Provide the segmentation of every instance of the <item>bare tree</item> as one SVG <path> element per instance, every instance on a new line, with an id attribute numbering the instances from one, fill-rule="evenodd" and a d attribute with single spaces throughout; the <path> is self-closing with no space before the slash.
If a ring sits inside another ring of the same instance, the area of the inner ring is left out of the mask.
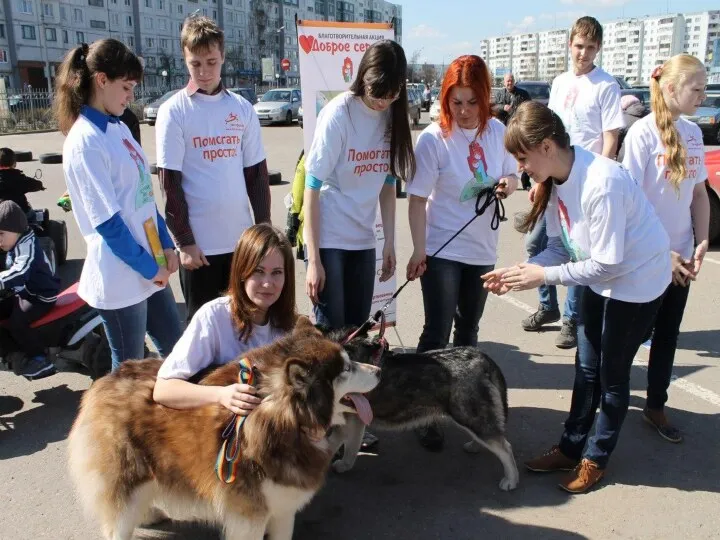
<path id="1" fill-rule="evenodd" d="M 421 74 L 423 79 L 427 84 L 432 85 L 437 78 L 437 74 L 435 66 L 431 64 L 423 63 L 421 70 Z"/>
<path id="2" fill-rule="evenodd" d="M 416 79 L 419 78 L 418 72 L 419 60 L 422 53 L 423 47 L 414 51 L 409 59 L 407 73 L 407 78 L 412 82 L 416 82 Z"/>

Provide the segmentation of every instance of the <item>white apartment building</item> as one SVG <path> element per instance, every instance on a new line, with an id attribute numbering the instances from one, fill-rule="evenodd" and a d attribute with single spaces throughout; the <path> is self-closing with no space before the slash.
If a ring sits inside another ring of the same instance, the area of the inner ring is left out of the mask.
<path id="1" fill-rule="evenodd" d="M 490 72 L 493 77 L 503 77 L 505 73 L 512 71 L 512 58 L 513 36 L 503 36 L 489 39 L 489 54 L 488 52 L 489 61 L 487 62 Z"/>
<path id="2" fill-rule="evenodd" d="M 512 59 L 511 64 L 513 73 L 516 80 L 533 80 L 537 79 L 538 73 L 538 67 L 539 37 L 538 33 L 513 34 Z"/>
<path id="3" fill-rule="evenodd" d="M 179 43 L 181 26 L 186 17 L 196 12 L 214 18 L 226 32 L 226 79 L 229 84 L 259 83 L 261 58 L 273 57 L 280 84 L 295 84 L 299 81 L 298 62 L 298 46 L 295 19 L 307 19 L 354 22 L 395 22 L 397 41 L 402 40 L 402 7 L 382 0 L 51 0 L 1 0 L 0 5 L 0 75 L 10 87 L 30 86 L 34 88 L 47 88 L 46 74 L 49 68 L 51 80 L 66 51 L 78 44 L 108 37 L 122 40 L 145 60 L 145 84 L 150 87 L 163 86 L 178 87 L 188 80 Z M 287 74 L 279 68 L 282 58 L 290 59 L 291 67 Z"/>
<path id="4" fill-rule="evenodd" d="M 478 55 L 489 65 L 489 53 L 490 47 L 489 40 L 481 40 L 479 46 L 479 50 Z"/>
<path id="5" fill-rule="evenodd" d="M 538 69 L 537 80 L 551 81 L 556 76 L 568 70 L 569 52 L 568 46 L 569 38 L 569 32 L 567 29 L 544 31 L 538 33 Z"/>
<path id="6" fill-rule="evenodd" d="M 646 18 L 643 22 L 642 55 L 640 74 L 640 81 L 645 82 L 649 81 L 652 71 L 671 57 L 684 51 L 685 18 L 680 14 L 672 15 Z"/>
<path id="7" fill-rule="evenodd" d="M 716 10 L 697 13 L 693 13 L 685 15 L 685 36 L 683 49 L 686 53 L 694 55 L 703 61 L 709 70 L 713 58 L 712 58 L 715 42 L 720 39 L 720 10 Z"/>
<path id="8" fill-rule="evenodd" d="M 643 56 L 644 25 L 641 19 L 625 19 L 603 24 L 603 43 L 599 64 L 606 72 L 623 77 L 630 83 L 641 81 L 641 60 Z"/>

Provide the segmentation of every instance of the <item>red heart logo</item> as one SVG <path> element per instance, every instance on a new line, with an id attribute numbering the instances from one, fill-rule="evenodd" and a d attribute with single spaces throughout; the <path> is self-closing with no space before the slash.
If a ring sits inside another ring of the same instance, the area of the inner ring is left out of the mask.
<path id="1" fill-rule="evenodd" d="M 301 35 L 298 40 L 300 45 L 304 51 L 308 54 L 310 53 L 316 40 L 315 40 L 314 36 Z"/>

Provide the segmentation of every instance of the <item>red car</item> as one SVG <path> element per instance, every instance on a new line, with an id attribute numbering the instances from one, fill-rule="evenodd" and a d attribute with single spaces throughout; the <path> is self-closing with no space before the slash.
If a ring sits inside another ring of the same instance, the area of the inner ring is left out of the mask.
<path id="1" fill-rule="evenodd" d="M 710 241 L 720 242 L 720 150 L 714 150 L 706 153 L 705 157 L 708 174 L 707 186 L 710 203 L 710 228 L 709 235 Z"/>

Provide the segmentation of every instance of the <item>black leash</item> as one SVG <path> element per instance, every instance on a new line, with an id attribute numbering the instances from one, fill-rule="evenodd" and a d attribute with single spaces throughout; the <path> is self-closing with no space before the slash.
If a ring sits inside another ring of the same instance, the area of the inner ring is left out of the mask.
<path id="1" fill-rule="evenodd" d="M 506 221 L 504 205 L 501 198 L 497 194 L 497 188 L 500 182 L 496 182 L 480 190 L 477 195 L 475 205 L 475 215 L 460 229 L 429 257 L 434 257 L 469 226 L 475 219 L 484 214 L 487 209 L 494 204 L 493 213 L 490 224 L 491 230 L 497 230 L 501 222 Z M 401 292 L 411 281 L 408 279 L 377 312 L 355 331 L 345 338 L 343 344 L 348 342 L 358 335 L 369 332 L 377 323 L 381 321 L 380 335 L 383 336 L 385 329 L 385 313 L 388 308 Z"/>

